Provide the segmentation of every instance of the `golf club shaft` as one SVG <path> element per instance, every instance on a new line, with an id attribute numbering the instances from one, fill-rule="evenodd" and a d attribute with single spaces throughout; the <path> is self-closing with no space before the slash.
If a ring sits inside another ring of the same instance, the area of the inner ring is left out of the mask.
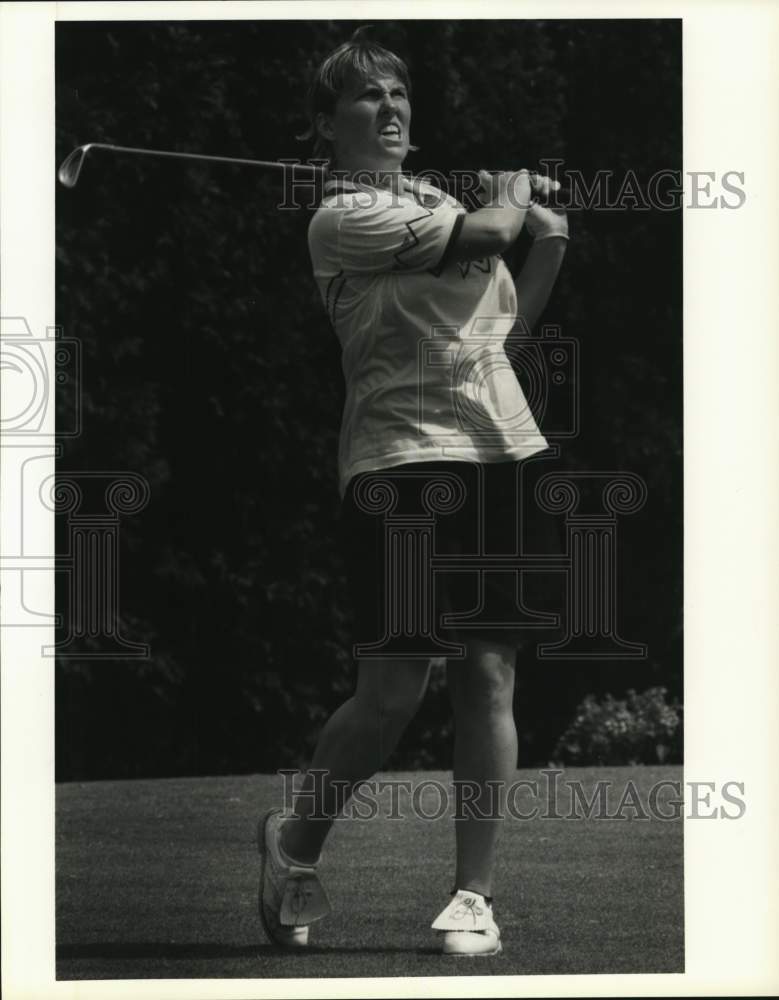
<path id="1" fill-rule="evenodd" d="M 96 150 L 108 151 L 115 153 L 187 160 L 197 162 L 219 163 L 236 166 L 249 166 L 281 171 L 291 171 L 295 173 L 302 173 L 309 177 L 323 177 L 327 174 L 326 166 L 295 161 L 271 161 L 193 153 L 150 149 L 98 143 L 91 143 L 75 148 L 62 163 L 58 171 L 58 179 L 65 187 L 74 188 L 78 180 L 87 154 Z M 564 186 L 547 197 L 539 196 L 541 203 L 562 203 L 569 193 Z"/>
<path id="2" fill-rule="evenodd" d="M 315 175 L 322 172 L 322 168 L 311 164 L 291 164 L 278 161 L 269 161 L 182 152 L 130 147 L 108 144 L 93 143 L 75 148 L 59 167 L 58 178 L 65 187 L 74 187 L 78 180 L 86 155 L 95 150 L 109 151 L 115 153 L 179 159 L 193 161 L 218 163 L 259 167 L 269 169 L 288 169 L 293 168 Z"/>

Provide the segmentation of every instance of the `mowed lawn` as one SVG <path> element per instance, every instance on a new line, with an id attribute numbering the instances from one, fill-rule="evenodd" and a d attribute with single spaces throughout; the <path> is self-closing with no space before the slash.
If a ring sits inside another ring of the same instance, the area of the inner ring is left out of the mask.
<path id="1" fill-rule="evenodd" d="M 389 798 L 378 819 L 336 823 L 320 871 L 333 905 L 333 915 L 313 928 L 311 950 L 292 956 L 273 950 L 263 936 L 256 905 L 259 864 L 255 841 L 258 816 L 269 807 L 282 805 L 281 782 L 275 775 L 60 784 L 57 788 L 57 975 L 58 979 L 233 978 L 484 975 L 683 972 L 683 844 L 681 819 L 507 819 L 501 844 L 495 910 L 504 938 L 504 952 L 495 958 L 448 959 L 438 954 L 430 923 L 447 900 L 453 874 L 454 825 L 450 813 L 435 821 L 414 818 L 388 820 Z M 567 769 L 560 781 L 580 780 L 590 790 L 598 779 L 611 780 L 615 804 L 631 778 L 646 809 L 650 787 L 662 780 L 682 780 L 681 768 Z M 424 772 L 392 775 L 396 779 L 450 781 L 450 774 Z M 423 809 L 433 814 L 440 800 L 432 787 L 421 798 Z M 517 778 L 539 781 L 539 771 L 520 771 Z M 559 811 L 566 815 L 568 798 L 562 785 Z M 529 795 L 518 800 L 524 812 L 533 804 Z"/>

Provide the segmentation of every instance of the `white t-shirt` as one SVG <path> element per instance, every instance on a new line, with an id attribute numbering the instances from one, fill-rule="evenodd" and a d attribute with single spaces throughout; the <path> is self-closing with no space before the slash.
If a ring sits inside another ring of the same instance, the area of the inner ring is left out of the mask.
<path id="1" fill-rule="evenodd" d="M 342 495 L 353 475 L 410 462 L 448 460 L 491 462 L 526 458 L 548 447 L 529 409 L 503 345 L 516 320 L 517 304 L 513 278 L 499 255 L 469 262 L 447 262 L 444 255 L 461 229 L 466 210 L 454 198 L 421 181 L 404 178 L 401 192 L 332 181 L 310 224 L 308 234 L 313 271 L 325 308 L 341 344 L 346 393 L 339 448 L 339 484 Z"/>

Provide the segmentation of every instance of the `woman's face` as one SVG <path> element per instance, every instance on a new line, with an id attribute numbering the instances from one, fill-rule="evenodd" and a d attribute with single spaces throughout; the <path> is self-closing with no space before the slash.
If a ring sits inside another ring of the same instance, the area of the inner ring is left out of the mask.
<path id="1" fill-rule="evenodd" d="M 406 86 L 394 76 L 385 76 L 377 73 L 354 83 L 339 97 L 332 116 L 321 115 L 320 127 L 324 135 L 333 143 L 337 168 L 346 170 L 398 171 L 408 153 L 411 110 Z"/>

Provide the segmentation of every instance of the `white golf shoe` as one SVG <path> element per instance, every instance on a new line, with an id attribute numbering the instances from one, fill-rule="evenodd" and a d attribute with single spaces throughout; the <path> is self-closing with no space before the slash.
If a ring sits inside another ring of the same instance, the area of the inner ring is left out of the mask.
<path id="1" fill-rule="evenodd" d="M 326 916 L 330 911 L 330 904 L 316 874 L 315 866 L 302 865 L 287 857 L 280 845 L 280 829 L 285 817 L 280 809 L 272 809 L 260 820 L 258 832 L 258 847 L 261 858 L 261 869 L 259 893 L 259 915 L 266 934 L 271 942 L 281 947 L 290 948 L 306 947 L 309 942 L 309 928 L 312 923 Z"/>
<path id="2" fill-rule="evenodd" d="M 470 891 L 458 890 L 447 906 L 435 920 L 432 925 L 432 929 L 441 932 L 443 937 L 442 948 L 443 954 L 457 956 L 484 956 L 497 955 L 502 949 L 499 929 L 494 919 L 491 906 L 482 895 Z"/>

